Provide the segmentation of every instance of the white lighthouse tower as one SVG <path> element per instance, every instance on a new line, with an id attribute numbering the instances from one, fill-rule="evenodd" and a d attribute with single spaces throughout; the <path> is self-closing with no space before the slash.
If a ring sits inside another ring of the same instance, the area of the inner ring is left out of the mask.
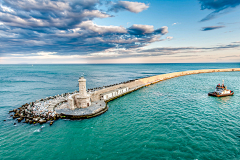
<path id="1" fill-rule="evenodd" d="M 87 94 L 86 89 L 86 80 L 82 75 L 81 79 L 80 77 L 78 81 L 79 83 L 79 93 L 74 94 L 69 97 L 68 100 L 69 104 L 70 104 L 69 108 L 73 110 L 77 108 L 86 108 L 90 106 L 91 104 L 90 97 L 91 96 Z"/>
<path id="2" fill-rule="evenodd" d="M 83 76 L 78 80 L 79 84 L 79 96 L 85 98 L 83 97 L 87 97 L 86 86 L 86 80 Z"/>

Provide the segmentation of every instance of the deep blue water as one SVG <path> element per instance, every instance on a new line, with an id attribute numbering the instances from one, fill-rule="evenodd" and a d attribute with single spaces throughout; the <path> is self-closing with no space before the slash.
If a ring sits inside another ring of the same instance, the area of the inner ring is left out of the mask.
<path id="1" fill-rule="evenodd" d="M 164 81 L 137 91 L 115 100 L 109 103 L 109 109 L 105 114 L 91 119 L 74 121 L 57 120 L 52 127 L 47 124 L 41 125 L 32 125 L 20 123 L 13 125 L 16 121 L 9 117 L 8 111 L 18 107 L 25 103 L 49 96 L 78 90 L 77 80 L 83 73 L 87 81 L 87 88 L 92 88 L 155 75 L 188 70 L 226 68 L 240 68 L 240 63 L 230 63 L 210 64 L 131 64 L 73 65 L 0 65 L 0 159 L 200 159 L 240 159 L 240 138 L 239 113 L 240 95 L 240 72 L 212 73 L 184 76 Z M 216 84 L 221 83 L 223 78 L 227 87 L 235 92 L 235 96 L 218 98 L 208 97 L 207 93 L 214 90 Z"/>

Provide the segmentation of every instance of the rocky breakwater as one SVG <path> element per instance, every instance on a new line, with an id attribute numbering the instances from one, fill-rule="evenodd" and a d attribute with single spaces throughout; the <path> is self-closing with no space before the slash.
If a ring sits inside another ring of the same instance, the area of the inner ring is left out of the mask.
<path id="1" fill-rule="evenodd" d="M 66 93 L 64 94 L 47 97 L 44 99 L 37 100 L 34 102 L 27 103 L 16 109 L 14 109 L 11 111 L 8 112 L 11 113 L 15 113 L 10 115 L 19 122 L 27 123 L 32 124 L 38 123 L 42 124 L 43 123 L 50 122 L 50 124 L 51 126 L 54 122 L 56 120 L 62 117 L 60 116 L 62 115 L 57 114 L 55 110 L 55 108 L 65 103 L 67 103 L 67 97 L 74 93 Z"/>
<path id="2" fill-rule="evenodd" d="M 181 76 L 184 76 L 194 74 L 206 73 L 219 72 L 223 72 L 240 71 L 240 68 L 232 68 L 228 69 L 210 69 L 189 71 L 169 73 L 167 74 L 158 75 L 150 77 L 132 80 L 108 86 L 98 87 L 99 88 L 88 89 L 87 92 L 91 98 L 92 104 L 86 108 L 76 108 L 72 110 L 71 103 L 70 105 L 67 98 L 79 92 L 76 91 L 72 93 L 67 93 L 51 97 L 48 97 L 44 99 L 37 100 L 34 102 L 26 103 L 19 108 L 8 112 L 14 112 L 13 119 L 17 118 L 18 122 L 22 122 L 25 118 L 25 123 L 45 123 L 50 121 L 50 125 L 59 118 L 77 119 L 88 118 L 94 117 L 103 113 L 108 110 L 107 103 L 108 102 L 114 99 L 139 89 L 146 86 L 165 80 Z M 114 95 L 106 99 L 102 99 L 103 95 L 107 93 L 112 93 L 121 88 L 125 88 L 128 87 L 129 89 L 128 91 L 120 94 Z M 85 89 L 86 87 L 79 86 L 79 90 Z M 82 104 L 78 101 L 72 103 L 75 107 L 75 103 Z"/>
<path id="3" fill-rule="evenodd" d="M 108 108 L 104 101 L 102 101 L 92 102 L 91 106 L 90 106 L 86 108 L 79 108 L 72 110 L 68 108 L 71 108 L 68 99 L 77 93 L 79 92 L 77 91 L 72 92 L 74 93 L 64 93 L 64 94 L 47 97 L 44 99 L 40 99 L 33 102 L 27 103 L 16 109 L 9 111 L 10 115 L 11 116 L 19 122 L 27 123 L 32 124 L 41 123 L 39 124 L 48 123 L 53 124 L 55 120 L 59 119 L 80 119 L 91 118 L 99 115 L 107 111 L 109 109 Z M 89 89 L 87 93 L 92 94 L 92 90 L 98 90 L 96 89 Z"/>

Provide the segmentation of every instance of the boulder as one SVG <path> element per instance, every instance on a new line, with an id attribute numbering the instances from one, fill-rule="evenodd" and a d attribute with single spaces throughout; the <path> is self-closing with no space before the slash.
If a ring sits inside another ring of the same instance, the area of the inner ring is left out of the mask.
<path id="1" fill-rule="evenodd" d="M 50 127 L 54 122 L 55 121 L 50 121 Z"/>
<path id="2" fill-rule="evenodd" d="M 17 119 L 19 123 L 20 122 L 24 119 L 22 118 L 19 118 Z"/>
<path id="3" fill-rule="evenodd" d="M 36 117 L 38 118 L 33 118 L 34 123 L 35 122 L 38 122 L 40 119 L 40 117 Z"/>
<path id="4" fill-rule="evenodd" d="M 29 121 L 29 119 L 25 119 L 25 122 L 23 123 L 28 123 Z"/>
<path id="5" fill-rule="evenodd" d="M 41 124 L 48 122 L 47 121 L 43 119 L 40 119 L 39 122 Z"/>

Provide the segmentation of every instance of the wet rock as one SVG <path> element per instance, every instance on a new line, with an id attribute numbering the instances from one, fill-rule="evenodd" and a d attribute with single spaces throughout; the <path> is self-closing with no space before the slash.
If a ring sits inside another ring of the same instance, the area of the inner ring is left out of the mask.
<path id="1" fill-rule="evenodd" d="M 29 119 L 25 119 L 25 122 L 23 123 L 28 123 L 29 121 Z"/>
<path id="2" fill-rule="evenodd" d="M 13 119 L 18 118 L 19 118 L 18 114 L 16 117 L 14 114 Z"/>
<path id="3" fill-rule="evenodd" d="M 29 123 L 32 124 L 34 122 L 31 120 L 29 120 Z"/>
<path id="4" fill-rule="evenodd" d="M 50 127 L 54 122 L 55 121 L 50 121 Z"/>
<path id="5" fill-rule="evenodd" d="M 40 119 L 39 122 L 41 124 L 48 122 L 47 121 L 43 119 Z"/>
<path id="6" fill-rule="evenodd" d="M 20 122 L 24 119 L 22 118 L 19 118 L 17 119 L 19 123 Z"/>
<path id="7" fill-rule="evenodd" d="M 33 118 L 34 123 L 35 122 L 38 122 L 40 119 L 40 117 L 36 117 L 38 118 Z"/>

